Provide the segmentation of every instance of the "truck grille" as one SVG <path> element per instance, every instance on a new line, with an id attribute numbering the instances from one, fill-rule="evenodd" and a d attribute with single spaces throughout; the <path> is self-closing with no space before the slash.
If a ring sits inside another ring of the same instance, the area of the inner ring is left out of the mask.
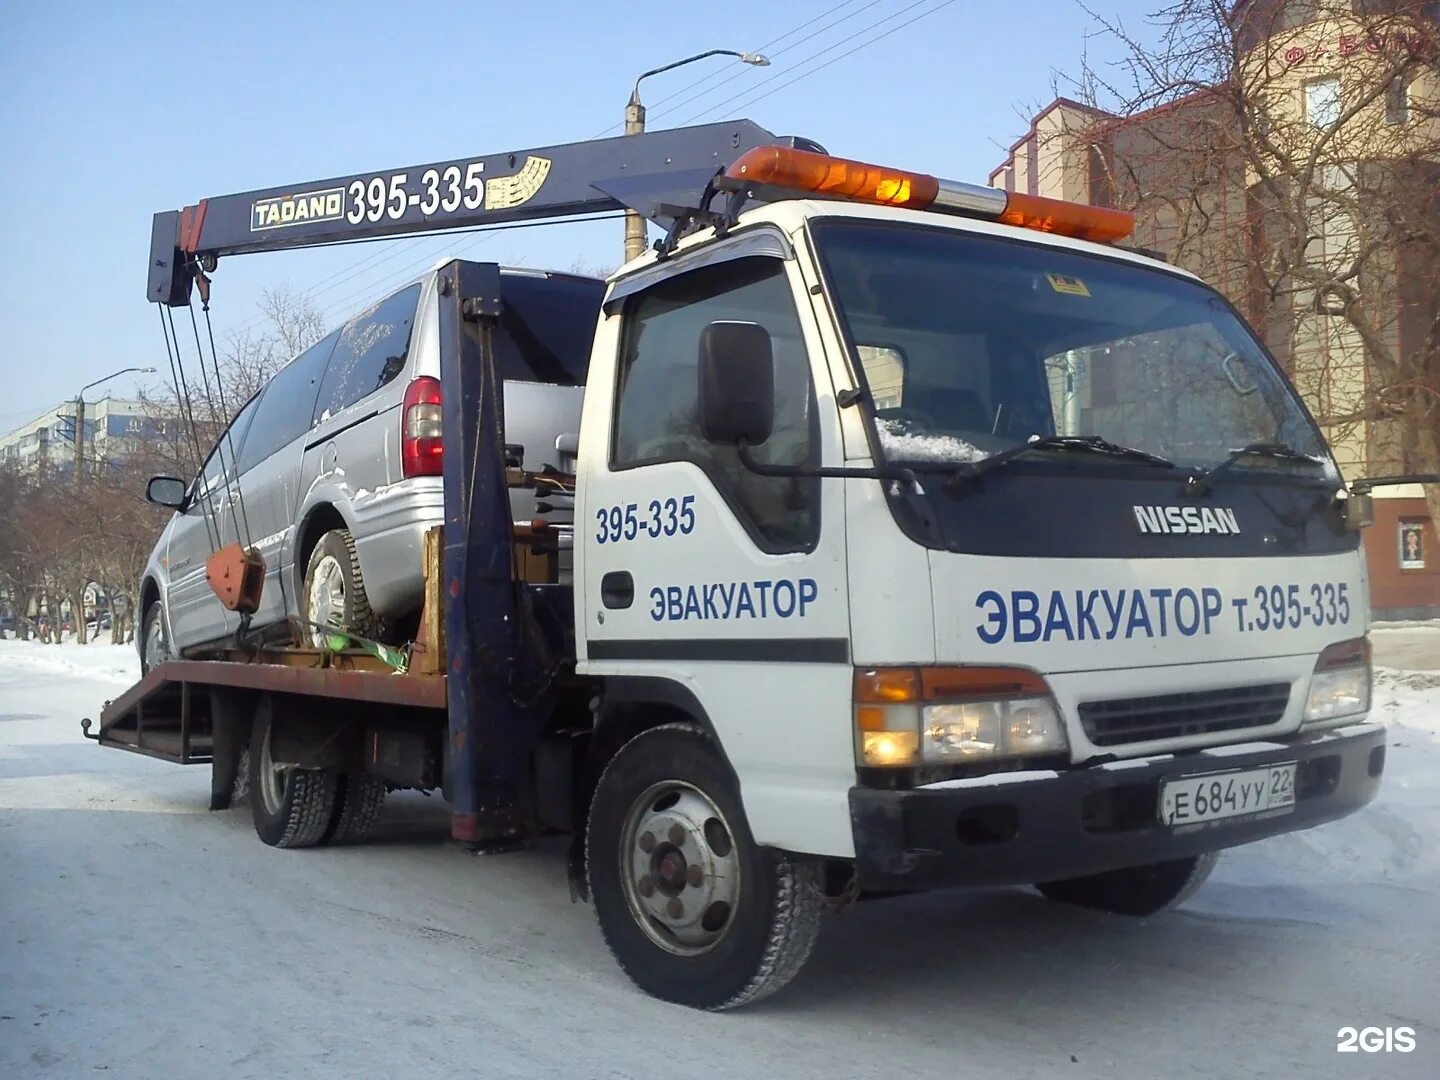
<path id="1" fill-rule="evenodd" d="M 1291 685 L 1281 682 L 1262 685 L 1082 703 L 1078 708 L 1082 725 L 1091 742 L 1099 747 L 1267 726 L 1280 721 L 1288 703 Z"/>

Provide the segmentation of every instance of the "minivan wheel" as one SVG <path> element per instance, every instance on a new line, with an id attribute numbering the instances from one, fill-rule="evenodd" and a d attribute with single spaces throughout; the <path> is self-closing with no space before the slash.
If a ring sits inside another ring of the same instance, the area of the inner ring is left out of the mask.
<path id="1" fill-rule="evenodd" d="M 166 632 L 162 601 L 156 600 L 151 603 L 146 610 L 142 625 L 142 640 L 141 663 L 142 675 L 173 657 L 170 648 Z"/>
<path id="2" fill-rule="evenodd" d="M 307 628 L 308 640 L 316 647 L 325 648 L 331 635 L 317 627 L 326 626 L 364 638 L 378 638 L 381 630 L 380 622 L 371 609 L 363 581 L 353 538 L 348 529 L 336 529 L 324 534 L 312 552 L 307 566 L 302 593 L 302 617 L 310 624 Z"/>

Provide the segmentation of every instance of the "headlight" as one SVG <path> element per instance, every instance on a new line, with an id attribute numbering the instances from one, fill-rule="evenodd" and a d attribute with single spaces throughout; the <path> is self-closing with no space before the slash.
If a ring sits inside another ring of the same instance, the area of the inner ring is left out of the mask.
<path id="1" fill-rule="evenodd" d="M 1307 725 L 1365 714 L 1369 711 L 1371 677 L 1369 644 L 1367 639 L 1356 639 L 1328 647 L 1321 654 L 1311 679 L 1303 719 Z"/>
<path id="2" fill-rule="evenodd" d="M 1014 757 L 1064 752 L 1069 746 L 1059 717 L 1049 698 L 1022 698 L 1018 699 L 925 706 L 922 713 L 922 755 L 926 761 L 952 761 L 994 757 Z"/>
<path id="3" fill-rule="evenodd" d="M 855 714 L 858 761 L 865 766 L 902 766 L 923 763 L 948 763 L 1057 754 L 1069 750 L 1063 723 L 1043 678 L 1029 670 L 1009 668 L 858 669 L 855 678 Z"/>

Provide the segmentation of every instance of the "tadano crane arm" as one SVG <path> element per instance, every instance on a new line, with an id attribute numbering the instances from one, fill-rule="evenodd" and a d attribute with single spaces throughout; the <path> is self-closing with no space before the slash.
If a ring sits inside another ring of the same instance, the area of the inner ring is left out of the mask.
<path id="1" fill-rule="evenodd" d="M 186 306 L 197 268 L 210 269 L 218 256 L 437 231 L 523 220 L 537 220 L 628 208 L 663 223 L 662 204 L 693 205 L 710 179 L 738 156 L 757 146 L 784 142 L 746 119 L 728 122 L 466 158 L 290 185 L 205 199 L 180 211 L 164 211 L 154 216 L 147 291 L 149 300 L 172 306 Z"/>

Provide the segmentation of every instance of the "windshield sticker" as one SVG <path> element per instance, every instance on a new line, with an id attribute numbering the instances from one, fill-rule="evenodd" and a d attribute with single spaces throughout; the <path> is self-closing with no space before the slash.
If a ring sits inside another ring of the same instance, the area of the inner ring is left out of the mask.
<path id="1" fill-rule="evenodd" d="M 1091 294 L 1084 281 L 1077 277 L 1059 274 L 1047 273 L 1046 278 L 1055 292 L 1063 294 L 1090 298 Z"/>

